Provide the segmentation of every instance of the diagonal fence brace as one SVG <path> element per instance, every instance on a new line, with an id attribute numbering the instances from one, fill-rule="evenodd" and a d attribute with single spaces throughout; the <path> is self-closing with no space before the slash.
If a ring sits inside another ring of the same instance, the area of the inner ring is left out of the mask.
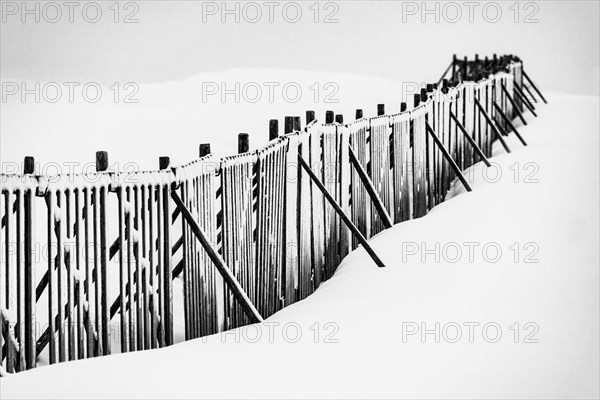
<path id="1" fill-rule="evenodd" d="M 522 72 L 523 75 L 527 80 L 533 88 L 537 94 L 538 94 L 545 104 L 547 104 L 547 102 L 546 100 L 539 89 L 538 88 L 533 82 L 523 69 Z"/>
<path id="2" fill-rule="evenodd" d="M 434 141 L 442 153 L 449 163 L 463 185 L 468 192 L 472 192 L 472 189 L 468 183 L 462 172 L 451 156 L 441 142 L 435 133 L 435 132 L 429 124 L 429 122 L 425 121 L 426 125 L 426 130 L 432 137 Z"/>
<path id="3" fill-rule="evenodd" d="M 376 208 L 381 218 L 386 229 L 392 227 L 393 223 L 391 217 L 377 193 L 374 187 L 372 182 L 364 169 L 357 158 L 352 146 L 349 146 L 349 150 L 350 160 L 352 164 L 356 170 L 364 186 Z"/>
<path id="4" fill-rule="evenodd" d="M 253 323 L 262 322 L 263 319 L 249 298 L 246 293 L 221 256 L 213 249 L 204 233 L 178 195 L 175 190 L 171 190 L 171 196 L 177 206 L 181 211 L 182 215 L 189 225 L 193 233 L 196 237 L 223 278 L 225 282 L 244 311 Z"/>
<path id="5" fill-rule="evenodd" d="M 501 87 L 503 92 L 511 104 L 513 108 L 516 112 L 520 120 L 522 121 L 523 125 L 527 125 L 527 123 L 521 111 L 517 106 L 516 103 L 506 88 L 504 84 L 505 83 L 501 83 Z"/>
<path id="6" fill-rule="evenodd" d="M 490 117 L 477 99 L 476 97 L 475 99 L 475 103 L 479 109 L 480 113 L 483 114 L 485 119 L 488 124 L 494 131 L 496 135 L 496 136 L 500 141 L 503 147 L 507 153 L 511 153 L 511 152 L 507 144 L 498 129 L 498 128 L 491 119 Z"/>
<path id="7" fill-rule="evenodd" d="M 344 212 L 324 186 L 300 154 L 298 156 L 298 161 L 318 188 L 346 225 L 353 233 L 357 239 L 371 257 L 378 267 L 386 267 L 369 244 L 367 240 Z"/>
<path id="8" fill-rule="evenodd" d="M 516 90 L 515 94 L 516 93 L 521 100 L 535 117 L 537 117 L 537 115 L 535 112 L 535 107 L 525 95 L 522 90 L 518 85 L 513 85 Z"/>
<path id="9" fill-rule="evenodd" d="M 507 124 L 524 146 L 527 146 L 527 144 L 510 120 L 505 114 L 502 110 L 497 104 L 495 101 L 493 104 L 495 108 Z"/>
<path id="10" fill-rule="evenodd" d="M 467 140 L 471 145 L 476 152 L 481 158 L 484 163 L 489 168 L 491 165 L 489 161 L 483 152 L 473 139 L 468 133 L 464 127 L 459 121 L 452 111 L 450 111 L 450 116 L 453 120 L 459 129 L 463 133 Z"/>

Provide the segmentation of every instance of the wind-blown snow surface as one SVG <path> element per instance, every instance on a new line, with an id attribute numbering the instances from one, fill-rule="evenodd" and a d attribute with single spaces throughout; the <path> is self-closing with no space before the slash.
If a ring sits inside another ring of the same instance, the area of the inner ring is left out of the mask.
<path id="1" fill-rule="evenodd" d="M 494 184 L 492 169 L 484 180 L 481 164 L 469 171 L 474 192 L 465 194 L 459 186 L 454 196 L 423 218 L 394 226 L 370 241 L 388 267 L 379 270 L 361 248 L 347 257 L 331 280 L 323 284 L 312 296 L 279 312 L 260 325 L 240 330 L 240 343 L 232 333 L 182 343 L 165 349 L 104 357 L 41 368 L 1 379 L 1 398 L 98 398 L 279 397 L 540 398 L 597 398 L 599 394 L 599 163 L 599 98 L 549 94 L 550 105 L 539 105 L 539 117 L 520 129 L 530 146 L 522 147 L 512 135 L 509 141 L 511 155 L 497 149 L 493 159 L 503 176 Z M 406 335 L 411 327 L 434 329 L 436 321 L 441 324 L 439 344 L 433 335 Z M 432 250 L 439 241 L 441 257 L 437 263 L 434 254 L 413 252 L 415 244 Z M 487 262 L 481 251 L 486 244 L 488 260 L 496 257 L 495 248 L 503 252 L 497 263 Z M 478 242 L 470 263 L 467 242 Z M 297 329 L 296 322 L 303 332 L 298 342 L 292 343 Z M 257 343 L 250 343 L 259 328 L 263 334 Z M 453 262 L 457 246 L 464 252 L 457 262 Z M 468 327 L 470 322 L 481 324 L 473 327 L 472 344 Z M 502 334 L 495 344 L 496 334 L 494 327 L 501 327 Z M 456 328 L 461 327 L 462 335 L 455 344 Z M 520 250 L 515 263 L 514 245 L 516 241 Z M 516 321 L 520 335 L 515 344 Z M 315 344 L 316 322 L 320 334 Z M 273 331 L 271 344 L 269 338 L 269 323 Z M 489 323 L 486 334 L 481 331 L 485 323 Z M 287 341 L 282 328 L 287 323 Z"/>

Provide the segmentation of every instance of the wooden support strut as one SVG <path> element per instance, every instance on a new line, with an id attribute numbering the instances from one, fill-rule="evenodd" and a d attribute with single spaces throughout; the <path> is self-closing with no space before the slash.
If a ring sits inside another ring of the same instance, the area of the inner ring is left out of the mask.
<path id="1" fill-rule="evenodd" d="M 496 102 L 492 102 L 495 108 L 507 124 L 524 146 L 527 146 L 527 144 L 523 138 L 512 123 L 512 122 L 505 114 L 502 110 L 497 104 Z"/>
<path id="2" fill-rule="evenodd" d="M 544 102 L 546 105 L 547 103 L 547 102 L 541 92 L 529 77 L 523 69 L 522 72 L 523 75 L 527 80 L 536 92 Z"/>
<path id="3" fill-rule="evenodd" d="M 515 92 L 521 100 L 535 117 L 537 117 L 537 115 L 535 112 L 535 107 L 525 95 L 522 90 L 518 85 L 514 85 L 516 92 Z"/>
<path id="4" fill-rule="evenodd" d="M 242 308 L 253 323 L 264 321 L 262 317 L 252 303 L 248 296 L 221 256 L 214 250 L 205 234 L 199 226 L 190 212 L 185 206 L 183 202 L 174 190 L 171 190 L 171 196 L 177 206 L 181 211 L 182 215 L 190 226 L 192 232 L 196 237 L 223 278 L 228 287 L 240 304 Z"/>
<path id="5" fill-rule="evenodd" d="M 475 103 L 479 109 L 480 113 L 483 114 L 485 119 L 488 124 L 494 131 L 496 135 L 496 136 L 501 143 L 506 152 L 509 153 L 511 152 L 509 148 L 501 134 L 498 130 L 498 129 L 489 116 L 485 110 L 481 105 L 477 99 L 478 98 L 474 98 Z"/>
<path id="6" fill-rule="evenodd" d="M 501 88 L 503 92 L 511 104 L 513 108 L 516 112 L 523 125 L 527 125 L 527 123 L 522 113 L 517 106 L 516 103 L 506 88 L 503 82 L 501 82 Z"/>
<path id="7" fill-rule="evenodd" d="M 378 267 L 386 267 L 371 247 L 366 239 L 358 229 L 351 221 L 317 177 L 301 155 L 298 155 L 298 160 L 300 164 L 305 170 L 311 179 L 322 193 L 346 225 L 353 233 L 357 239 L 371 257 Z"/>
<path id="8" fill-rule="evenodd" d="M 352 146 L 349 146 L 349 152 L 350 160 L 357 172 L 371 199 L 379 213 L 379 214 L 386 229 L 392 227 L 393 223 L 391 217 L 385 207 L 382 201 L 378 195 L 369 177 L 357 158 Z"/>
<path id="9" fill-rule="evenodd" d="M 429 122 L 425 121 L 426 125 L 426 129 L 428 133 L 429 133 L 440 150 L 449 163 L 452 168 L 463 185 L 468 192 L 472 192 L 472 189 L 468 183 L 462 172 L 458 166 L 452 158 L 441 142 L 430 125 Z"/>
<path id="10" fill-rule="evenodd" d="M 464 127 L 456 117 L 452 111 L 450 111 L 450 116 L 451 118 L 464 135 L 469 143 L 471 144 L 473 148 L 476 152 L 481 158 L 484 163 L 489 168 L 491 165 L 489 161 L 483 152 L 473 139 L 468 133 Z"/>

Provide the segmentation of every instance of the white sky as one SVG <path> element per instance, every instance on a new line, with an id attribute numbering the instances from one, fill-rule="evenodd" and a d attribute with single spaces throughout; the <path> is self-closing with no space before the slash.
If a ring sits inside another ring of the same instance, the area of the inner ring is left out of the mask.
<path id="1" fill-rule="evenodd" d="M 40 23 L 35 22 L 35 14 L 23 14 L 22 2 L 2 1 L 1 49 L 1 78 L 48 81 L 143 82 L 159 82 L 182 79 L 198 73 L 233 68 L 266 67 L 366 74 L 407 81 L 435 81 L 449 62 L 452 55 L 506 53 L 518 54 L 524 59 L 531 76 L 546 90 L 598 95 L 599 55 L 599 6 L 597 1 L 550 1 L 520 2 L 516 8 L 513 1 L 475 2 L 473 9 L 473 23 L 469 22 L 469 2 L 427 2 L 427 8 L 434 10 L 437 4 L 440 23 L 435 22 L 435 14 L 422 15 L 423 2 L 379 1 L 348 1 L 322 2 L 316 7 L 314 1 L 274 2 L 273 23 L 269 23 L 269 2 L 238 3 L 240 23 L 236 23 L 234 14 L 226 15 L 226 23 L 220 22 L 224 2 L 164 1 L 139 1 L 119 4 L 118 24 L 114 22 L 114 1 L 99 1 L 103 13 L 98 23 L 85 22 L 83 9 L 87 2 L 78 2 L 73 11 L 73 22 L 69 22 L 69 8 L 58 1 L 62 15 L 58 22 L 51 24 L 57 10 L 40 2 L 28 2 L 30 10 L 38 3 Z M 302 12 L 298 23 L 287 22 L 282 12 L 286 7 L 288 20 L 294 19 L 297 4 Z M 85 16 L 93 20 L 95 11 L 94 4 L 87 6 Z M 123 23 L 123 18 L 132 13 L 138 23 Z M 257 5 L 263 16 L 255 23 L 248 22 L 256 15 Z M 331 13 L 338 23 L 324 23 L 323 19 Z M 458 9 L 462 15 L 455 24 L 442 18 L 456 19 Z M 318 23 L 314 22 L 316 8 L 320 10 Z M 227 7 L 234 9 L 237 2 L 227 2 Z M 528 16 L 537 23 L 525 23 Z M 216 8 L 215 16 L 208 13 Z"/>

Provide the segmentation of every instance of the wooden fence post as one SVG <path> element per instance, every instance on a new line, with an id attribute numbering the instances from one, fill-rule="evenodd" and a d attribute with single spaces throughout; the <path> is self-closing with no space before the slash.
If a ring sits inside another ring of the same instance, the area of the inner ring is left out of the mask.
<path id="1" fill-rule="evenodd" d="M 292 124 L 293 130 L 298 131 L 302 130 L 301 129 L 301 121 L 300 116 L 295 116 L 293 117 L 292 118 Z"/>
<path id="2" fill-rule="evenodd" d="M 292 132 L 293 130 L 294 120 L 293 122 L 293 117 L 289 116 L 286 116 L 284 119 L 284 134 L 288 134 Z"/>
<path id="3" fill-rule="evenodd" d="M 454 80 L 456 75 L 457 56 L 456 54 L 455 54 L 453 54 L 452 61 L 452 80 Z"/>
<path id="4" fill-rule="evenodd" d="M 28 156 L 27 155 L 24 159 L 24 163 L 23 172 L 25 174 L 34 174 L 35 172 L 35 162 L 34 157 Z"/>
<path id="5" fill-rule="evenodd" d="M 96 171 L 99 172 L 103 172 L 107 170 L 108 168 L 108 153 L 105 151 L 97 151 L 96 154 Z"/>
<path id="6" fill-rule="evenodd" d="M 271 119 L 269 122 L 269 141 L 271 141 L 275 139 L 279 136 L 279 128 L 278 119 Z"/>
<path id="7" fill-rule="evenodd" d="M 328 124 L 333 123 L 334 121 L 334 112 L 332 111 L 326 111 L 326 116 L 325 123 Z"/>
<path id="8" fill-rule="evenodd" d="M 205 144 L 200 144 L 199 149 L 199 154 L 200 158 L 207 156 L 211 154 L 211 147 L 210 143 L 203 143 Z"/>
<path id="9" fill-rule="evenodd" d="M 167 156 L 163 156 L 159 157 L 159 169 L 162 170 L 169 168 L 170 164 L 170 158 Z"/>
<path id="10" fill-rule="evenodd" d="M 239 133 L 238 136 L 238 154 L 240 154 L 245 153 L 249 151 L 249 134 L 247 133 Z"/>

